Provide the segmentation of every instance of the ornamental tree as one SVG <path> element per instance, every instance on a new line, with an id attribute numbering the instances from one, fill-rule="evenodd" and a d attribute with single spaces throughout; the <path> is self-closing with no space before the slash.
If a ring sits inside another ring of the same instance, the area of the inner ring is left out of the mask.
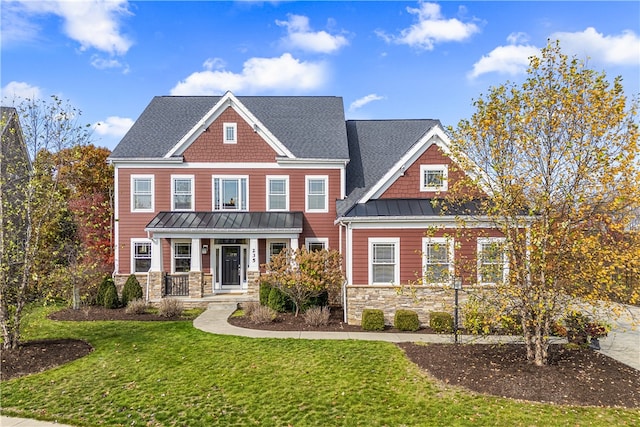
<path id="1" fill-rule="evenodd" d="M 638 254 L 638 241 L 630 225 L 640 204 L 640 173 L 638 169 L 638 152 L 637 93 L 631 101 L 625 96 L 620 76 L 609 82 L 604 73 L 587 68 L 584 62 L 563 54 L 558 43 L 549 42 L 538 57 L 531 57 L 527 79 L 520 85 L 509 83 L 490 89 L 487 95 L 475 101 L 476 112 L 452 131 L 452 153 L 465 170 L 477 170 L 473 177 L 456 183 L 450 194 L 465 194 L 463 187 L 484 184 L 489 196 L 482 201 L 482 209 L 505 236 L 504 248 L 509 258 L 509 278 L 495 287 L 490 303 L 503 311 L 516 311 L 521 318 L 528 359 L 538 365 L 547 364 L 550 328 L 572 305 L 599 305 L 603 301 L 638 301 L 638 262 L 631 254 Z"/>
<path id="2" fill-rule="evenodd" d="M 284 250 L 272 257 L 268 263 L 263 265 L 267 272 L 261 279 L 272 287 L 277 288 L 291 299 L 295 306 L 295 315 L 297 316 L 301 308 L 309 299 L 319 296 L 326 291 L 330 295 L 339 292 L 344 280 L 341 263 L 341 257 L 338 251 L 332 250 L 308 251 L 303 248 L 296 250 Z"/>

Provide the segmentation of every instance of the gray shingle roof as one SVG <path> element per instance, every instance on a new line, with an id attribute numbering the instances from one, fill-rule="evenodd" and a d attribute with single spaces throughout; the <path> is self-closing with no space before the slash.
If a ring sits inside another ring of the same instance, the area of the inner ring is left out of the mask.
<path id="1" fill-rule="evenodd" d="M 346 218 L 361 217 L 413 217 L 436 216 L 478 215 L 482 213 L 482 205 L 480 201 L 473 201 L 457 204 L 452 204 L 448 203 L 443 200 L 433 199 L 374 199 L 361 204 L 356 204 L 345 216 Z M 446 209 L 442 208 L 446 205 Z"/>
<path id="2" fill-rule="evenodd" d="M 273 96 L 247 97 L 240 96 L 236 98 L 282 143 L 298 158 L 333 159 L 349 159 L 349 154 L 344 119 L 343 100 L 339 97 L 310 96 L 278 97 Z M 154 98 L 111 154 L 111 159 L 126 158 L 162 158 L 188 131 L 192 129 L 221 98 L 220 96 L 162 96 Z"/>
<path id="3" fill-rule="evenodd" d="M 159 212 L 144 229 L 150 231 L 164 231 L 193 230 L 224 233 L 229 232 L 275 232 L 302 233 L 303 217 L 302 212 Z"/>

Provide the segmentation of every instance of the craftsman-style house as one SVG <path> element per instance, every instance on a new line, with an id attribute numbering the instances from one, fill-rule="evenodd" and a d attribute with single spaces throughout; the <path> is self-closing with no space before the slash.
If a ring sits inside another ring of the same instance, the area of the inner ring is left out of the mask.
<path id="1" fill-rule="evenodd" d="M 349 323 L 359 323 L 362 308 L 383 308 L 389 317 L 397 307 L 416 307 L 423 319 L 438 302 L 415 304 L 415 288 L 411 296 L 399 294 L 398 286 L 412 281 L 423 298 L 434 295 L 456 275 L 470 285 L 495 281 L 484 264 L 507 270 L 502 256 L 496 256 L 492 246 L 499 233 L 478 222 L 459 242 L 450 236 L 460 212 L 440 212 L 433 200 L 443 197 L 462 171 L 453 167 L 447 137 L 438 120 L 346 120 L 341 97 L 237 97 L 229 92 L 222 96 L 155 97 L 109 157 L 115 169 L 116 202 L 115 253 L 115 278 L 121 284 L 131 272 L 139 275 L 147 299 L 154 301 L 169 295 L 183 297 L 192 302 L 204 302 L 224 293 L 256 299 L 261 265 L 284 248 L 337 249 L 343 254 L 346 281 L 342 295 Z M 455 271 L 456 259 L 472 259 L 473 272 Z"/>

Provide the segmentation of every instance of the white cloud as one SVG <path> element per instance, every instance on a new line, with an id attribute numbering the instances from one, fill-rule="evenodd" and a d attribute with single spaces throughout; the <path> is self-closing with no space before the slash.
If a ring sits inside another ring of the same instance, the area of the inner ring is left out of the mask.
<path id="1" fill-rule="evenodd" d="M 94 55 L 91 60 L 91 64 L 94 68 L 102 70 L 105 69 L 112 69 L 121 68 L 123 73 L 126 74 L 130 71 L 129 66 L 116 59 L 112 58 L 103 58 L 97 55 Z"/>
<path id="2" fill-rule="evenodd" d="M 348 41 L 343 35 L 332 35 L 324 31 L 312 32 L 309 23 L 309 18 L 301 15 L 289 14 L 288 21 L 283 21 L 277 20 L 275 21 L 278 26 L 287 28 L 288 35 L 282 41 L 286 48 L 296 48 L 308 51 L 320 53 L 331 53 L 337 51 L 342 47 L 348 45 Z"/>
<path id="3" fill-rule="evenodd" d="M 224 60 L 220 58 L 209 58 L 203 63 L 203 67 L 207 70 L 222 69 L 226 66 L 226 64 Z"/>
<path id="4" fill-rule="evenodd" d="M 124 55 L 132 45 L 132 41 L 120 32 L 120 21 L 123 16 L 131 15 L 127 0 L 75 0 L 37 1 L 21 0 L 19 4 L 22 8 L 21 12 L 26 15 L 39 14 L 53 14 L 63 18 L 63 31 L 70 38 L 80 43 L 80 50 L 86 50 L 92 48 L 114 55 Z"/>
<path id="5" fill-rule="evenodd" d="M 135 122 L 130 118 L 126 118 L 115 116 L 109 116 L 106 120 L 96 123 L 93 127 L 94 131 L 98 134 L 103 136 L 107 136 L 121 138 L 125 135 Z"/>
<path id="6" fill-rule="evenodd" d="M 469 38 L 474 34 L 479 32 L 480 28 L 474 23 L 470 22 L 466 23 L 455 18 L 447 19 L 442 16 L 440 5 L 435 3 L 428 3 L 420 1 L 419 8 L 406 7 L 409 13 L 417 16 L 418 22 L 407 28 L 402 30 L 399 35 L 388 35 L 383 32 L 377 32 L 377 34 L 388 42 L 392 42 L 398 44 L 405 44 L 410 46 L 427 50 L 433 50 L 436 44 L 444 42 L 463 41 Z"/>
<path id="7" fill-rule="evenodd" d="M 540 50 L 532 45 L 517 43 L 526 43 L 529 38 L 527 34 L 523 33 L 512 33 L 507 37 L 507 41 L 512 44 L 505 46 L 499 46 L 494 49 L 487 55 L 482 56 L 482 58 L 473 65 L 473 70 L 468 75 L 469 78 L 475 78 L 483 74 L 494 72 L 502 74 L 515 75 L 525 73 L 529 65 L 530 57 L 540 54 Z"/>
<path id="8" fill-rule="evenodd" d="M 33 100 L 42 98 L 42 92 L 40 88 L 29 84 L 25 82 L 12 81 L 0 90 L 2 94 L 1 98 L 3 102 L 10 102 L 15 101 L 20 102 L 20 100 L 29 99 Z"/>
<path id="9" fill-rule="evenodd" d="M 597 62 L 616 65 L 633 65 L 637 66 L 640 62 L 640 37 L 631 30 L 627 30 L 618 35 L 604 35 L 598 32 L 592 26 L 583 31 L 571 33 L 567 32 L 556 32 L 550 36 L 550 40 L 559 40 L 562 51 L 568 54 L 588 57 Z"/>
<path id="10" fill-rule="evenodd" d="M 306 62 L 293 58 L 291 54 L 286 53 L 276 58 L 251 58 L 244 63 L 242 72 L 238 74 L 223 70 L 207 70 L 193 73 L 170 90 L 171 95 L 220 95 L 227 91 L 253 93 L 272 90 L 279 91 L 306 91 L 316 89 L 323 85 L 326 79 L 327 71 L 326 65 L 321 62 Z"/>
<path id="11" fill-rule="evenodd" d="M 349 107 L 349 111 L 354 111 L 358 109 L 371 102 L 385 99 L 385 97 L 377 95 L 378 94 L 369 94 L 352 102 Z"/>

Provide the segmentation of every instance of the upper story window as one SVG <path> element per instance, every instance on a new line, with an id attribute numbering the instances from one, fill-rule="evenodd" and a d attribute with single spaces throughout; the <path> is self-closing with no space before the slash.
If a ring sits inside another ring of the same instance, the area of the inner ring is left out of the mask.
<path id="1" fill-rule="evenodd" d="M 132 272 L 136 273 L 141 272 L 145 273 L 149 271 L 151 266 L 151 242 L 142 238 L 137 241 L 133 241 L 132 244 L 133 253 L 132 260 Z"/>
<path id="2" fill-rule="evenodd" d="M 289 210 L 289 176 L 267 176 L 267 211 L 284 211 Z"/>
<path id="3" fill-rule="evenodd" d="M 248 208 L 248 178 L 244 176 L 240 177 L 226 176 L 213 177 L 213 210 L 237 210 L 246 211 Z"/>
<path id="4" fill-rule="evenodd" d="M 400 279 L 399 251 L 400 243 L 399 238 L 369 238 L 369 282 L 372 284 L 382 284 L 399 283 Z"/>
<path id="5" fill-rule="evenodd" d="M 328 176 L 306 176 L 306 203 L 305 210 L 308 212 L 328 212 L 328 197 L 327 193 L 328 183 Z"/>
<path id="6" fill-rule="evenodd" d="M 423 238 L 423 282 L 426 284 L 435 284 L 444 285 L 449 283 L 454 273 L 454 244 L 453 239 L 443 238 Z"/>
<path id="7" fill-rule="evenodd" d="M 420 165 L 421 178 L 420 191 L 446 191 L 448 187 L 448 165 Z"/>
<path id="8" fill-rule="evenodd" d="M 477 238 L 478 284 L 499 284 L 504 282 L 508 276 L 508 269 L 507 254 L 505 248 L 505 239 L 498 237 L 492 237 L 488 238 Z"/>
<path id="9" fill-rule="evenodd" d="M 187 176 L 179 175 L 177 176 L 172 176 L 172 210 L 194 210 L 194 176 Z"/>
<path id="10" fill-rule="evenodd" d="M 224 123 L 223 126 L 223 142 L 226 144 L 236 144 L 237 142 L 237 124 L 235 123 Z"/>
<path id="11" fill-rule="evenodd" d="M 154 179 L 153 175 L 131 175 L 131 212 L 153 212 L 154 208 L 153 192 L 154 184 Z"/>

